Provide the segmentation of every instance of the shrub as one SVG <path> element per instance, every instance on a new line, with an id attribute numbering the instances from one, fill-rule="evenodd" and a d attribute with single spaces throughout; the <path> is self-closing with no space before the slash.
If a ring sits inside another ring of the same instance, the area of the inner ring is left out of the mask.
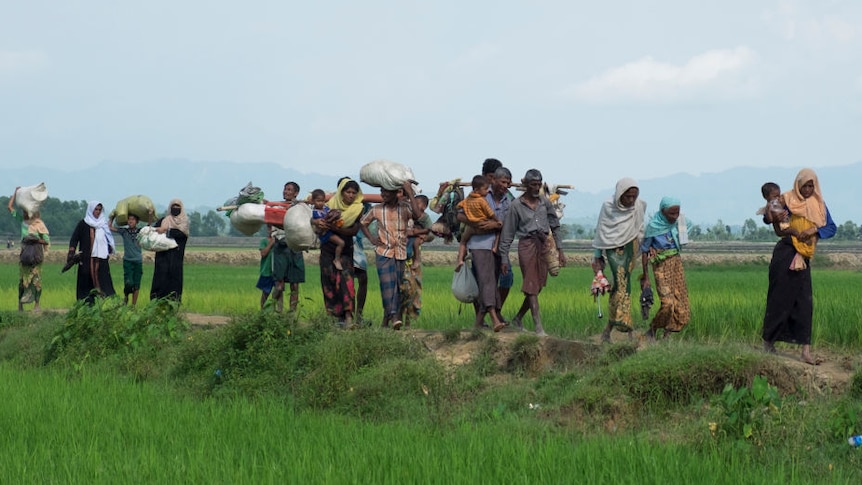
<path id="1" fill-rule="evenodd" d="M 78 301 L 67 314 L 64 323 L 56 331 L 50 343 L 46 360 L 64 359 L 76 362 L 136 351 L 152 351 L 170 342 L 177 342 L 184 331 L 188 329 L 188 323 L 177 314 L 178 303 L 167 300 L 156 300 L 143 307 L 133 307 L 124 305 L 118 296 L 108 298 L 98 298 L 91 306 L 83 300 Z"/>
<path id="2" fill-rule="evenodd" d="M 328 334 L 320 341 L 309 355 L 309 361 L 306 366 L 309 371 L 301 383 L 302 401 L 315 408 L 328 408 L 336 404 L 350 387 L 350 379 L 364 369 L 392 359 L 404 358 L 417 360 L 427 354 L 425 349 L 417 340 L 409 340 L 400 334 L 388 330 L 370 329 L 351 332 L 333 332 Z"/>
<path id="3" fill-rule="evenodd" d="M 756 444 L 761 444 L 760 435 L 770 420 L 778 414 L 781 406 L 781 401 L 777 388 L 770 385 L 764 376 L 755 376 L 750 388 L 743 386 L 736 388 L 731 384 L 727 384 L 717 400 L 723 415 L 719 423 L 711 424 L 709 429 L 718 436 L 724 436 L 735 439 L 754 440 Z"/>

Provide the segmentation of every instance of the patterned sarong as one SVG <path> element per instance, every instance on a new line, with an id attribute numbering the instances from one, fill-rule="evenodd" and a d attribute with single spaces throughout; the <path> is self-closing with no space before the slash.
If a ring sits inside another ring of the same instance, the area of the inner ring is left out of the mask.
<path id="1" fill-rule="evenodd" d="M 400 286 L 403 276 L 404 261 L 403 261 L 376 255 L 376 264 L 384 313 L 385 316 L 399 315 L 401 301 Z"/>
<path id="2" fill-rule="evenodd" d="M 689 322 L 691 314 L 684 272 L 681 258 L 678 253 L 669 257 L 656 261 L 653 265 L 656 287 L 661 305 L 652 322 L 651 328 L 656 329 L 663 328 L 669 331 L 676 332 L 681 331 Z"/>
<path id="3" fill-rule="evenodd" d="M 421 263 L 417 263 L 412 258 L 405 261 L 401 289 L 401 305 L 404 318 L 404 324 L 407 325 L 417 320 L 421 312 L 422 302 L 422 268 Z"/>
<path id="4" fill-rule="evenodd" d="M 631 274 L 635 266 L 635 248 L 638 244 L 636 239 L 623 246 L 605 251 L 610 272 L 613 277 L 613 284 L 610 291 L 608 304 L 609 310 L 609 322 L 622 332 L 629 332 L 633 330 L 631 311 Z"/>

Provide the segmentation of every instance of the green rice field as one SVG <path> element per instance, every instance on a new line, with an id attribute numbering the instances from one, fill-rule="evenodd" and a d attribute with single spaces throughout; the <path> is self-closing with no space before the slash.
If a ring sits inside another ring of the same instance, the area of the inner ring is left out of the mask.
<path id="1" fill-rule="evenodd" d="M 752 265 L 727 267 L 698 265 L 687 268 L 686 274 L 692 310 L 692 321 L 684 333 L 684 338 L 720 342 L 734 341 L 759 342 L 759 330 L 764 309 L 767 283 L 767 267 Z M 186 265 L 183 304 L 184 311 L 205 314 L 235 316 L 258 310 L 260 293 L 256 288 L 257 267 L 210 264 Z M 813 337 L 817 345 L 862 348 L 862 330 L 856 323 L 862 321 L 862 305 L 856 304 L 856 286 L 861 274 L 857 271 L 814 268 L 812 272 L 815 306 Z M 606 323 L 597 317 L 596 303 L 588 292 L 593 273 L 586 267 L 568 267 L 562 269 L 560 276 L 551 279 L 539 298 L 546 331 L 563 338 L 581 338 L 599 333 Z M 424 267 L 423 290 L 423 310 L 416 327 L 439 330 L 468 327 L 472 325 L 472 309 L 454 299 L 450 290 L 452 269 L 444 266 Z M 46 309 L 69 309 L 75 302 L 75 276 L 73 271 L 61 275 L 59 264 L 46 264 L 43 269 L 43 287 L 42 306 Z M 317 265 L 306 265 L 306 282 L 300 286 L 300 312 L 308 318 L 324 312 Z M 15 310 L 17 266 L 5 263 L 0 269 L 0 310 Z M 371 267 L 365 317 L 376 324 L 381 320 L 382 314 L 376 272 Z M 504 318 L 512 318 L 523 299 L 519 291 L 520 275 L 516 269 L 514 287 L 503 309 Z M 140 300 L 146 303 L 151 282 L 152 265 L 145 265 Z M 113 263 L 112 272 L 116 290 L 122 293 L 122 266 Z M 633 304 L 634 322 L 641 322 L 640 308 Z M 525 323 L 528 327 L 532 324 L 528 313 Z"/>
<path id="2" fill-rule="evenodd" d="M 604 329 L 589 291 L 592 271 L 583 266 L 565 267 L 540 295 L 544 326 L 553 339 L 540 340 L 530 334 L 474 332 L 472 308 L 460 304 L 450 294 L 452 267 L 425 266 L 422 317 L 413 325 L 425 333 L 379 330 L 381 312 L 376 273 L 371 270 L 365 316 L 374 326 L 350 332 L 338 330 L 322 310 L 318 267 L 308 264 L 298 317 L 258 311 L 257 265 L 186 264 L 182 312 L 230 316 L 230 324 L 214 327 L 178 327 L 147 302 L 152 266 L 145 264 L 143 294 L 136 310 L 107 304 L 90 309 L 74 305 L 75 273 L 61 274 L 58 264 L 44 265 L 42 314 L 16 312 L 17 265 L 5 264 L 0 266 L 0 382 L 5 395 L 0 407 L 0 483 L 580 483 L 687 484 L 858 483 L 862 477 L 862 450 L 847 446 L 847 436 L 862 433 L 862 340 L 859 327 L 862 308 L 854 294 L 859 271 L 814 267 L 814 352 L 827 352 L 833 360 L 830 372 L 843 374 L 817 377 L 818 370 L 758 351 L 767 280 L 765 265 L 693 265 L 685 270 L 693 312 L 690 326 L 667 342 L 638 348 L 636 344 L 584 345 L 579 361 L 558 353 L 554 360 L 540 360 L 542 341 L 580 348 Z M 468 362 L 453 367 L 435 358 L 424 335 L 438 334 L 441 343 L 470 354 Z M 517 281 L 502 313 L 510 319 L 521 302 Z M 121 291 L 122 267 L 112 265 L 115 288 Z M 637 306 L 632 306 L 639 333 L 646 328 Z"/>

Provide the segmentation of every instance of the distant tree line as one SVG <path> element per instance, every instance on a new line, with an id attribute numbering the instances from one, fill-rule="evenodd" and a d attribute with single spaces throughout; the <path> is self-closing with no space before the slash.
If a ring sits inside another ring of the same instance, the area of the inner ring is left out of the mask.
<path id="1" fill-rule="evenodd" d="M 743 224 L 738 231 L 732 231 L 732 227 L 719 220 L 714 225 L 708 226 L 688 223 L 688 233 L 690 240 L 695 241 L 774 241 L 776 237 L 771 225 L 766 225 L 759 221 L 749 218 Z M 852 221 L 848 220 L 837 227 L 837 232 L 833 239 L 839 241 L 857 241 L 862 240 L 862 226 L 857 225 Z M 562 224 L 563 239 L 594 239 L 595 227 L 588 228 L 580 224 Z"/>
<path id="2" fill-rule="evenodd" d="M 721 220 L 710 226 L 689 223 L 688 230 L 689 238 L 693 241 L 728 241 L 732 240 L 755 241 L 770 241 L 776 239 L 772 227 L 750 218 L 743 223 L 739 230 L 735 231 Z M 42 206 L 41 215 L 53 238 L 69 238 L 78 222 L 83 219 L 87 206 L 87 201 L 63 201 L 49 196 Z M 205 213 L 194 211 L 189 212 L 191 237 L 224 236 L 245 236 L 230 225 L 226 214 L 210 210 Z M 20 230 L 17 223 L 5 209 L 9 200 L 9 196 L 0 196 L 3 212 L 0 218 L 0 234 L 15 241 L 20 237 Z M 595 227 L 586 227 L 580 224 L 562 224 L 564 239 L 591 240 L 594 236 Z M 838 226 L 834 240 L 853 241 L 862 240 L 862 227 L 849 220 Z M 109 206 L 104 208 L 108 213 L 114 208 Z M 260 234 L 264 234 L 265 225 L 261 230 Z"/>
<path id="3" fill-rule="evenodd" d="M 53 242 L 61 241 L 70 238 L 73 231 L 78 222 L 84 218 L 88 203 L 84 201 L 63 201 L 49 196 L 43 203 L 41 209 L 41 216 L 50 232 Z M 211 210 L 203 214 L 195 211 L 188 212 L 190 223 L 190 232 L 192 237 L 219 236 L 225 235 L 242 236 L 229 223 L 228 218 L 222 213 Z M 0 218 L 0 233 L 7 238 L 17 242 L 20 237 L 20 228 L 18 223 L 6 210 L 9 200 L 9 196 L 1 196 L 0 200 L 3 214 Z M 105 206 L 105 212 L 109 213 L 113 210 L 113 206 Z"/>

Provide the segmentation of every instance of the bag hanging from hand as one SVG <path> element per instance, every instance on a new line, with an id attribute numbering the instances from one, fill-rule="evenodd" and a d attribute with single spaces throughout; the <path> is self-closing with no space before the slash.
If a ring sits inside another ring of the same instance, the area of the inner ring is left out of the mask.
<path id="1" fill-rule="evenodd" d="M 556 243 L 554 239 L 553 232 L 549 232 L 546 242 L 547 247 L 544 255 L 548 269 L 548 273 L 552 276 L 558 276 L 560 272 L 560 268 L 559 253 L 556 247 Z"/>
<path id="2" fill-rule="evenodd" d="M 27 266 L 35 266 L 42 263 L 44 258 L 43 245 L 39 243 L 39 238 L 29 235 L 22 239 L 22 243 L 20 255 L 20 264 Z"/>
<path id="3" fill-rule="evenodd" d="M 464 303 L 470 303 L 474 301 L 478 298 L 479 290 L 477 282 L 471 269 L 465 263 L 460 269 L 454 273 L 452 284 L 452 293 L 458 300 Z"/>

